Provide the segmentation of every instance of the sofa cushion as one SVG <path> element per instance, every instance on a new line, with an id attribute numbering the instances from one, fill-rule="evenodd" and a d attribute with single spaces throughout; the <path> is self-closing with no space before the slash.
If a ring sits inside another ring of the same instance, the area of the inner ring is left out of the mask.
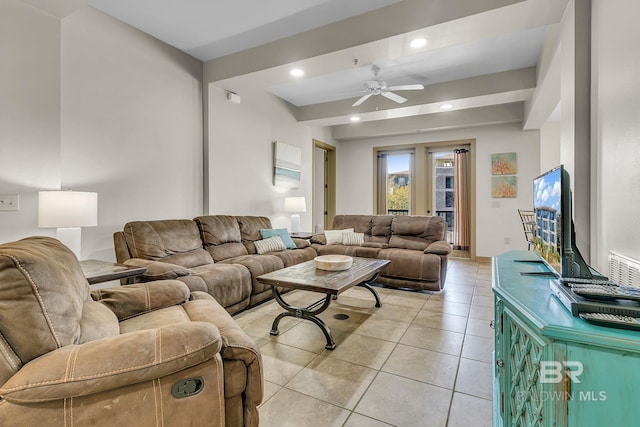
<path id="1" fill-rule="evenodd" d="M 200 229 L 205 248 L 211 245 L 215 246 L 230 243 L 241 243 L 241 238 L 240 227 L 235 217 L 226 215 L 210 215 L 206 216 L 201 216 L 194 218 L 194 220 Z"/>
<path id="2" fill-rule="evenodd" d="M 279 236 L 287 249 L 295 249 L 297 248 L 296 244 L 290 236 L 286 228 L 281 228 L 279 229 L 260 229 L 259 231 L 262 239 L 267 239 L 275 236 Z"/>
<path id="3" fill-rule="evenodd" d="M 436 216 L 399 216 L 393 218 L 391 229 L 393 233 L 389 241 L 389 247 L 393 248 L 410 249 L 420 251 L 424 251 L 429 245 L 435 241 L 443 240 L 446 228 L 446 224 L 443 218 Z"/>
<path id="4" fill-rule="evenodd" d="M 127 223 L 124 228 L 125 239 L 133 258 L 139 258 L 153 260 L 163 260 L 189 268 L 193 266 L 213 262 L 209 255 L 208 259 L 204 252 L 200 232 L 196 223 L 190 220 L 160 220 L 156 221 L 137 221 Z"/>
<path id="5" fill-rule="evenodd" d="M 13 350 L 23 364 L 44 354 L 64 346 L 81 343 L 83 327 L 87 329 L 85 337 L 94 336 L 96 327 L 110 331 L 109 335 L 117 334 L 117 320 L 115 316 L 104 317 L 106 307 L 92 307 L 86 311 L 83 305 L 90 303 L 101 305 L 91 300 L 89 287 L 75 255 L 65 246 L 57 240 L 49 237 L 30 237 L 19 241 L 0 245 L 0 334 Z M 109 328 L 110 323 L 116 328 Z M 0 378 L 1 383 L 7 378 Z"/>
<path id="6" fill-rule="evenodd" d="M 359 232 L 367 234 L 371 234 L 371 215 L 335 215 L 333 222 L 333 229 L 344 229 L 353 228 L 355 232 Z"/>
<path id="7" fill-rule="evenodd" d="M 433 281 L 440 281 L 440 264 L 441 266 L 440 256 L 432 254 L 424 254 L 423 252 L 404 249 L 390 248 L 380 250 L 377 257 L 380 259 L 387 259 L 391 261 L 384 269 L 382 275 L 390 277 L 397 277 L 414 280 Z"/>
<path id="8" fill-rule="evenodd" d="M 201 248 L 197 248 L 187 252 L 175 253 L 166 257 L 161 260 L 164 262 L 183 266 L 186 268 L 190 268 L 199 266 L 203 265 L 212 264 L 214 261 L 210 254 L 205 250 Z"/>
<path id="9" fill-rule="evenodd" d="M 390 237 L 392 233 L 391 228 L 392 221 L 395 216 L 387 215 L 377 215 L 372 217 L 371 218 L 371 231 L 369 235 L 365 235 L 365 242 L 376 243 L 383 245 L 388 244 Z"/>
<path id="10" fill-rule="evenodd" d="M 240 227 L 241 237 L 242 242 L 246 249 L 248 254 L 256 254 L 257 252 L 254 241 L 262 239 L 259 230 L 272 228 L 272 227 L 269 217 L 253 216 L 237 216 L 236 218 Z"/>
<path id="11" fill-rule="evenodd" d="M 311 260 L 317 256 L 317 252 L 311 247 L 307 247 L 294 250 L 288 250 L 277 252 L 270 253 L 279 258 L 283 261 L 285 267 L 287 267 L 304 262 Z"/>

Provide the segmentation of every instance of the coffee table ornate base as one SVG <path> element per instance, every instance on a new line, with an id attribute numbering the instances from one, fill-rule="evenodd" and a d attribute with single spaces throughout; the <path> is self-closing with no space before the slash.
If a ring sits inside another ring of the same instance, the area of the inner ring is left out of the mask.
<path id="1" fill-rule="evenodd" d="M 324 334 L 327 343 L 325 347 L 328 350 L 334 350 L 336 346 L 329 328 L 317 315 L 323 312 L 329 307 L 332 300 L 338 296 L 327 293 L 325 297 L 317 301 L 306 307 L 300 307 L 292 306 L 283 299 L 277 287 L 273 285 L 272 290 L 275 299 L 281 307 L 283 307 L 286 311 L 278 315 L 274 321 L 271 329 L 270 334 L 275 336 L 279 335 L 278 324 L 285 317 L 292 317 L 309 320 L 318 326 Z M 378 272 L 370 278 L 356 285 L 368 289 L 373 295 L 376 302 L 374 307 L 381 307 L 380 298 L 376 291 L 370 284 L 374 282 L 378 276 Z"/>

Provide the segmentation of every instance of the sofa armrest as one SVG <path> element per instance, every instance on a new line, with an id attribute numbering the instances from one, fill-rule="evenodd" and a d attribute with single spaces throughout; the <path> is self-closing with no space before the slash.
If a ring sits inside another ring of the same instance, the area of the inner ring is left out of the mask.
<path id="1" fill-rule="evenodd" d="M 108 307 L 116 315 L 119 320 L 123 320 L 151 311 L 184 303 L 189 299 L 190 291 L 186 284 L 177 280 L 159 280 L 159 281 L 140 283 L 123 287 L 104 288 L 92 291 L 92 298 Z"/>
<path id="2" fill-rule="evenodd" d="M 321 234 L 315 234 L 310 238 L 310 242 L 313 243 L 324 245 L 326 245 L 326 237 L 324 233 L 319 233 Z"/>
<path id="3" fill-rule="evenodd" d="M 44 402 L 88 395 L 162 377 L 202 363 L 216 356 L 221 349 L 222 341 L 218 329 L 213 325 L 203 322 L 190 322 L 170 325 L 156 329 L 143 330 L 77 345 L 69 345 L 48 353 L 26 364 L 0 388 L 0 393 L 5 400 L 17 403 L 29 403 Z"/>
<path id="4" fill-rule="evenodd" d="M 427 246 L 427 247 L 424 251 L 425 254 L 432 254 L 441 255 L 445 256 L 450 254 L 452 250 L 450 243 L 443 241 L 435 241 Z"/>
<path id="5" fill-rule="evenodd" d="M 297 238 L 292 238 L 292 239 L 295 244 L 297 249 L 302 249 L 310 246 L 310 244 L 308 240 L 307 239 Z"/>
<path id="6" fill-rule="evenodd" d="M 158 261 L 147 260 L 139 258 L 132 258 L 123 262 L 124 265 L 136 267 L 145 267 L 146 270 L 142 276 L 145 280 L 157 280 L 174 279 L 189 275 L 190 273 L 189 269 L 176 264 Z"/>

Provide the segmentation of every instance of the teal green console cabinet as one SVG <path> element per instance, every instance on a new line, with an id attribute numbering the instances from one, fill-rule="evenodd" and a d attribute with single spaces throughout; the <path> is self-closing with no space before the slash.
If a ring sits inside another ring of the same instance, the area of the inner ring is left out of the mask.
<path id="1" fill-rule="evenodd" d="M 510 251 L 493 259 L 493 289 L 495 301 L 495 341 L 493 386 L 494 426 L 540 426 L 559 427 L 640 426 L 640 331 L 631 331 L 593 325 L 570 314 L 549 290 L 550 277 L 522 274 L 548 271 L 535 253 L 526 251 Z"/>

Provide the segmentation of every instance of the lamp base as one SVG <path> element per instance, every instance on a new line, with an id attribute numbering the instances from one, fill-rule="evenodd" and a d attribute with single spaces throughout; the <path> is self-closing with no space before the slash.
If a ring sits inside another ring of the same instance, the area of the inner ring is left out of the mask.
<path id="1" fill-rule="evenodd" d="M 81 227 L 68 227 L 66 228 L 57 228 L 56 232 L 56 236 L 58 240 L 70 249 L 76 256 L 76 258 L 80 259 L 81 249 Z"/>
<path id="2" fill-rule="evenodd" d="M 300 232 L 300 227 L 301 229 L 300 222 L 300 215 L 298 214 L 292 214 L 291 217 L 291 231 L 292 233 L 296 233 Z"/>

